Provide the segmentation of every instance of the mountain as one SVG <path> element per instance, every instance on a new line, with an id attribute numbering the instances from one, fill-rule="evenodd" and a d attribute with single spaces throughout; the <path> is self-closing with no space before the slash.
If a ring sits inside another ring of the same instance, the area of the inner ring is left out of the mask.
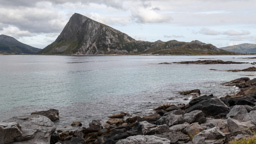
<path id="1" fill-rule="evenodd" d="M 33 47 L 20 42 L 14 38 L 6 35 L 0 35 L 0 53 L 5 54 L 34 54 L 40 51 L 42 49 L 35 48 Z"/>
<path id="2" fill-rule="evenodd" d="M 199 54 L 234 54 L 223 50 L 219 49 L 214 46 L 210 44 L 206 44 L 199 41 L 185 42 L 181 42 L 174 40 L 166 42 L 159 41 L 153 42 L 142 41 L 138 41 L 134 39 L 126 34 L 121 32 L 101 23 L 95 21 L 89 18 L 76 13 L 72 15 L 72 16 L 61 33 L 55 41 L 39 52 L 39 54 L 61 54 L 84 55 L 107 54 L 176 54 L 181 55 L 190 54 L 194 55 Z"/>
<path id="3" fill-rule="evenodd" d="M 250 54 L 255 54 L 256 52 L 256 44 L 253 44 L 246 43 L 242 44 L 231 46 L 220 48 L 225 50 L 227 51 L 239 53 Z"/>

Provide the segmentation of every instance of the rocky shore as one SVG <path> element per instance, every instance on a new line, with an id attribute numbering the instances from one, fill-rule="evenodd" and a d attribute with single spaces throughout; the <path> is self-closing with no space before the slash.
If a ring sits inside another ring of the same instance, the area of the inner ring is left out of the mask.
<path id="1" fill-rule="evenodd" d="M 49 144 L 94 144 L 92 143 L 101 144 L 101 143 L 108 144 L 143 144 L 147 143 L 154 144 L 210 144 L 221 144 L 230 142 L 230 141 L 253 136 L 256 129 L 256 79 L 251 79 L 244 77 L 228 82 L 222 84 L 226 86 L 234 86 L 240 88 L 240 91 L 234 95 L 229 95 L 219 98 L 212 95 L 201 95 L 199 89 L 180 92 L 180 94 L 187 95 L 193 95 L 193 99 L 187 104 L 181 104 L 175 105 L 167 104 L 159 106 L 154 109 L 155 113 L 143 116 L 133 116 L 128 113 L 122 112 L 109 116 L 109 120 L 105 123 L 100 120 L 93 120 L 87 127 L 83 126 L 83 122 L 75 121 L 69 125 L 60 129 L 56 129 L 54 122 L 59 121 L 59 114 L 58 110 L 52 109 L 45 111 L 31 113 L 31 115 L 16 117 L 0 122 L 0 144 L 16 143 L 17 144 L 32 144 L 36 143 Z"/>
<path id="2" fill-rule="evenodd" d="M 172 63 L 177 64 L 247 64 L 244 62 L 238 62 L 230 61 L 216 60 L 199 60 L 195 61 L 189 61 L 175 62 L 171 63 L 165 62 L 159 64 L 174 64 Z"/>

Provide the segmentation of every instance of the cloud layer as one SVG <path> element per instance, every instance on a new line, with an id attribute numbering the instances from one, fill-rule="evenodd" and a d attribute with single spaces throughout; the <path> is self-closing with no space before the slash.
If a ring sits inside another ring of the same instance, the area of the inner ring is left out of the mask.
<path id="1" fill-rule="evenodd" d="M 145 37 L 146 39 L 155 40 L 162 38 L 167 40 L 172 38 L 187 41 L 195 39 L 203 40 L 216 45 L 226 45 L 235 40 L 246 40 L 253 43 L 255 39 L 255 31 L 253 28 L 256 23 L 256 18 L 255 0 L 211 0 L 213 1 L 197 0 L 140 0 L 135 1 L 133 0 L 75 0 L 71 1 L 67 0 L 0 0 L 0 34 L 7 34 L 24 41 L 35 46 L 43 48 L 56 38 L 74 12 L 80 13 L 98 21 L 119 29 L 121 31 L 127 31 L 129 35 L 136 37 Z M 157 31 L 159 34 L 145 34 L 145 29 Z M 195 35 L 195 30 L 197 34 Z"/>

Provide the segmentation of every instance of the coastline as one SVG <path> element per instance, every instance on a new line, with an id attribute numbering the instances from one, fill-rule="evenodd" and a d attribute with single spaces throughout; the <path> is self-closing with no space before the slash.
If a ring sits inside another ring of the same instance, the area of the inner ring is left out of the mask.
<path id="1" fill-rule="evenodd" d="M 234 86 L 241 88 L 239 92 L 232 96 L 225 96 L 218 98 L 212 95 L 200 95 L 200 91 L 182 92 L 183 94 L 194 95 L 194 98 L 186 105 L 174 105 L 168 104 L 159 106 L 154 109 L 155 113 L 150 115 L 138 116 L 131 116 L 130 114 L 123 112 L 111 115 L 106 123 L 103 123 L 99 120 L 93 120 L 88 127 L 83 127 L 82 122 L 76 121 L 62 129 L 56 129 L 53 123 L 59 120 L 59 114 L 58 110 L 52 110 L 34 113 L 30 116 L 24 116 L 28 118 L 18 117 L 8 120 L 3 124 L 14 127 L 19 128 L 18 123 L 24 130 L 24 123 L 29 123 L 29 118 L 40 122 L 39 124 L 46 126 L 46 122 L 50 134 L 42 139 L 33 139 L 32 136 L 30 140 L 26 141 L 22 138 L 19 139 L 24 143 L 35 141 L 43 141 L 47 143 L 66 143 L 111 143 L 126 144 L 138 141 L 145 142 L 147 141 L 164 143 L 200 143 L 204 142 L 209 143 L 226 143 L 235 139 L 245 138 L 253 135 L 253 131 L 256 130 L 255 127 L 256 108 L 254 107 L 256 103 L 255 96 L 256 98 L 256 79 L 242 78 L 224 83 L 227 87 Z M 41 135 L 40 130 L 34 135 Z M 26 137 L 22 134 L 17 137 Z M 4 127 L 2 122 L 0 128 Z M 8 132 L 8 127 L 4 129 Z M 12 137 L 13 135 L 8 136 Z"/>

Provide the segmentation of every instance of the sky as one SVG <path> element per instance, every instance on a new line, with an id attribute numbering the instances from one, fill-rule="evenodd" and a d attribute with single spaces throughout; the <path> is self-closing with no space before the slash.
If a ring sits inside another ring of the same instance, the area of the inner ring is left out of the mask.
<path id="1" fill-rule="evenodd" d="M 256 43 L 256 0 L 71 0 L 0 0 L 0 33 L 11 36 L 26 44 L 39 48 L 43 48 L 53 42 L 61 32 L 71 16 L 75 13 L 79 13 L 90 18 L 110 26 L 129 35 L 138 40 L 149 41 L 153 42 L 159 40 L 165 41 L 172 40 L 184 41 L 188 42 L 194 40 L 199 40 L 206 43 L 210 43 L 218 47 L 222 47 L 227 46 L 244 43 Z"/>

